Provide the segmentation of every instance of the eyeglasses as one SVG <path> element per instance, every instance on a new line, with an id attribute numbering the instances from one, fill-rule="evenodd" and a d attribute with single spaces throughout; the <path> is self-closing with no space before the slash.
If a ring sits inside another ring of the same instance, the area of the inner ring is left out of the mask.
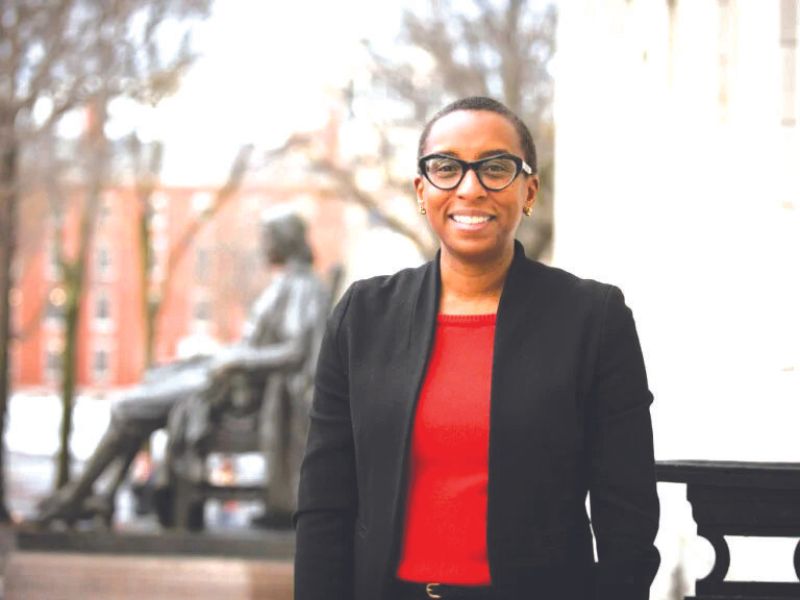
<path id="1" fill-rule="evenodd" d="M 484 188 L 490 191 L 501 191 L 510 185 L 522 171 L 528 175 L 534 174 L 532 169 L 522 158 L 506 153 L 487 157 L 476 161 L 465 161 L 445 154 L 434 154 L 423 156 L 418 163 L 419 173 L 425 177 L 434 187 L 445 191 L 452 190 L 459 186 L 468 170 L 472 169 L 476 174 L 479 181 Z"/>

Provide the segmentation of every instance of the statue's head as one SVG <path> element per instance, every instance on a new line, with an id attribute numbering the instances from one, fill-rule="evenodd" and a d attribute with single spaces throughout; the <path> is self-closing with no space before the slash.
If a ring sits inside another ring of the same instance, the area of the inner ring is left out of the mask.
<path id="1" fill-rule="evenodd" d="M 310 264 L 314 258 L 306 237 L 306 224 L 296 213 L 278 212 L 268 210 L 262 216 L 262 237 L 263 249 L 267 260 L 270 264 L 277 265 L 285 264 L 291 260 Z"/>

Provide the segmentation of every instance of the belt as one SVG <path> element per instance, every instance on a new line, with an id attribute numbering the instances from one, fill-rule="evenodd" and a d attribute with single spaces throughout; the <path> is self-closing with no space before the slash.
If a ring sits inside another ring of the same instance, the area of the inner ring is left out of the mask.
<path id="1" fill-rule="evenodd" d="M 422 600 L 490 600 L 494 597 L 492 592 L 493 588 L 490 586 L 463 586 L 443 584 L 433 582 L 427 583 L 422 583 L 400 580 L 396 580 L 395 585 L 398 592 L 402 593 L 402 598 L 416 598 Z"/>

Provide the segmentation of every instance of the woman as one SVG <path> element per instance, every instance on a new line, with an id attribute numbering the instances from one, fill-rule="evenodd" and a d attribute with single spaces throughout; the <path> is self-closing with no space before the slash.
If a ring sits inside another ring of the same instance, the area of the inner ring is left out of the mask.
<path id="1" fill-rule="evenodd" d="M 419 146 L 419 175 L 414 179 L 419 206 L 442 244 L 436 259 L 422 267 L 353 284 L 332 314 L 319 358 L 308 443 L 300 480 L 295 573 L 295 600 L 403 600 L 415 598 L 536 599 L 646 599 L 659 559 L 653 541 L 658 525 L 649 406 L 652 400 L 632 316 L 618 289 L 530 261 L 513 237 L 522 217 L 530 214 L 539 188 L 534 145 L 527 127 L 502 104 L 487 98 L 464 98 L 442 109 L 423 130 Z M 587 491 L 591 500 L 592 528 L 584 510 Z M 591 529 L 596 538 L 598 562 L 594 564 Z"/>

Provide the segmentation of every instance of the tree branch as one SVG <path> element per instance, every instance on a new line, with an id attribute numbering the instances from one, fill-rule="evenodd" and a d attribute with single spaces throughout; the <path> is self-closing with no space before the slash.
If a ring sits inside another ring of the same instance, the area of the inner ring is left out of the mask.
<path id="1" fill-rule="evenodd" d="M 161 286 L 160 300 L 163 306 L 171 291 L 171 285 L 172 275 L 197 235 L 211 220 L 216 213 L 233 197 L 240 186 L 248 167 L 253 149 L 253 145 L 246 145 L 240 149 L 232 164 L 226 183 L 216 192 L 214 200 L 209 207 L 187 224 L 175 244 L 170 250 L 167 261 L 166 274 Z"/>
<path id="2" fill-rule="evenodd" d="M 324 159 L 311 162 L 313 168 L 324 173 L 335 181 L 340 192 L 370 212 L 378 216 L 391 229 L 411 240 L 423 256 L 430 258 L 435 254 L 436 248 L 432 243 L 419 235 L 418 231 L 411 227 L 401 220 L 387 212 L 375 198 L 359 187 L 350 171 L 337 166 L 329 160 Z"/>

